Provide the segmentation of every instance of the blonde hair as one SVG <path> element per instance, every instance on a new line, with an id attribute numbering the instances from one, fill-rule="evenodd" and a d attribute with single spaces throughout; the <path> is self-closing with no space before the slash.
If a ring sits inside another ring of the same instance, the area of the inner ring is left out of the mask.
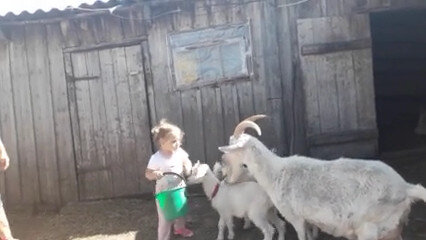
<path id="1" fill-rule="evenodd" d="M 159 144 L 159 140 L 168 136 L 171 134 L 173 134 L 178 137 L 182 140 L 184 135 L 184 132 L 177 126 L 169 122 L 165 119 L 161 119 L 159 123 L 155 126 L 152 128 L 151 132 L 153 136 L 153 139 L 156 144 Z"/>

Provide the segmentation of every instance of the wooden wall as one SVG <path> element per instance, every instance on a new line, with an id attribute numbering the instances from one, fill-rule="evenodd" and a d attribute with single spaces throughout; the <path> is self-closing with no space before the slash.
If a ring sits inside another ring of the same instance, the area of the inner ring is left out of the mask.
<path id="1" fill-rule="evenodd" d="M 108 11 L 83 14 L 75 18 L 5 23 L 0 23 L 0 27 L 10 41 L 0 41 L 0 133 L 9 153 L 12 162 L 9 170 L 0 177 L 0 190 L 4 194 L 7 204 L 44 205 L 59 205 L 79 199 L 79 185 L 77 178 L 75 139 L 77 135 L 73 126 L 71 113 L 76 111 L 70 103 L 70 88 L 67 82 L 70 73 L 66 54 L 95 48 L 102 49 L 138 39 L 142 41 L 143 75 L 146 82 L 146 103 L 150 126 L 162 118 L 167 118 L 182 127 L 186 134 L 184 146 L 193 160 L 199 159 L 211 164 L 221 156 L 216 147 L 226 143 L 236 123 L 246 117 L 256 113 L 266 113 L 271 117 L 260 122 L 263 132 L 262 139 L 268 147 L 277 149 L 279 154 L 313 154 L 312 140 L 327 147 L 315 150 L 320 155 L 330 156 L 339 152 L 341 148 L 350 149 L 354 140 L 370 150 L 377 136 L 372 132 L 360 132 L 358 126 L 356 134 L 327 135 L 328 131 L 320 132 L 323 136 L 317 137 L 308 126 L 306 109 L 307 101 L 301 50 L 304 44 L 300 42 L 299 26 L 316 18 L 351 19 L 355 14 L 367 16 L 370 11 L 416 7 L 425 5 L 424 0 L 327 0 L 309 1 L 296 6 L 286 7 L 284 0 L 272 1 L 212 0 L 208 1 L 151 2 L 144 6 L 137 5 L 115 12 L 119 17 L 110 15 Z M 251 33 L 252 71 L 249 77 L 206 86 L 182 89 L 176 89 L 170 66 L 168 43 L 168 34 L 234 24 L 249 24 Z M 360 118 L 359 111 L 339 113 L 340 119 L 349 118 L 349 122 Z M 365 103 L 371 107 L 373 101 L 370 94 Z M 149 159 L 139 159 L 142 167 Z M 323 139 L 334 138 L 332 145 Z M 361 24 L 359 31 L 366 31 L 366 26 Z M 351 98 L 344 100 L 349 104 L 355 101 Z M 324 21 L 322 27 L 331 28 Z M 326 97 L 337 98 L 332 93 Z M 374 113 L 367 120 L 375 119 Z M 317 85 L 317 91 L 325 89 Z M 339 128 L 339 132 L 350 128 Z M 359 72 L 353 65 L 353 72 Z M 358 43 L 351 42 L 353 48 Z M 368 51 L 364 56 L 368 61 Z M 348 41 L 357 40 L 356 36 Z M 314 27 L 311 31 L 319 31 Z"/>
<path id="2" fill-rule="evenodd" d="M 10 168 L 1 177 L 1 191 L 7 205 L 43 206 L 59 206 L 67 202 L 79 200 L 74 147 L 64 58 L 64 49 L 70 49 L 120 41 L 145 35 L 145 29 L 141 21 L 131 21 L 102 14 L 93 14 L 80 18 L 31 22 L 24 24 L 19 22 L 7 23 L 0 23 L 1 28 L 9 40 L 0 42 L 0 110 L 0 135 L 6 147 L 11 160 Z M 130 11 L 121 13 L 124 17 L 142 18 L 142 9 L 136 7 Z"/>
<path id="3" fill-rule="evenodd" d="M 280 154 L 286 150 L 286 142 L 283 138 L 282 99 L 276 34 L 274 25 L 275 11 L 270 5 L 260 1 L 245 2 L 237 0 L 224 2 L 219 0 L 210 2 L 196 1 L 195 5 L 189 4 L 180 6 L 183 12 L 156 19 L 148 32 L 148 38 L 152 67 L 155 108 L 155 122 L 165 117 L 183 127 L 186 134 L 183 147 L 190 153 L 190 159 L 199 160 L 212 164 L 221 156 L 216 147 L 227 143 L 229 137 L 237 123 L 244 118 L 256 113 L 267 113 L 271 118 L 260 122 L 264 135 L 263 139 L 269 147 L 277 149 Z M 246 23 L 250 24 L 253 61 L 253 73 L 250 77 L 206 86 L 183 89 L 176 88 L 169 64 L 169 57 L 170 53 L 167 44 L 167 34 L 241 23 Z M 172 11 L 178 8 L 169 3 L 168 8 L 162 5 L 152 11 L 163 12 Z"/>
<path id="4" fill-rule="evenodd" d="M 280 154 L 289 151 L 284 137 L 281 78 L 275 20 L 276 11 L 271 5 L 260 1 L 219 1 L 193 1 L 174 3 L 152 3 L 146 6 L 138 5 L 118 10 L 113 17 L 106 11 L 83 14 L 71 19 L 50 19 L 26 22 L 0 23 L 0 27 L 9 39 L 0 43 L 0 124 L 1 136 L 11 158 L 11 167 L 1 176 L 0 188 L 8 205 L 59 206 L 67 202 L 109 196 L 110 192 L 103 194 L 95 193 L 91 195 L 86 192 L 99 187 L 87 187 L 84 182 L 91 179 L 95 182 L 110 175 L 80 178 L 88 171 L 81 169 L 83 156 L 89 161 L 96 161 L 84 154 L 84 147 L 93 152 L 93 156 L 103 156 L 114 150 L 105 145 L 106 149 L 90 148 L 104 141 L 101 136 L 90 134 L 102 128 L 102 115 L 87 113 L 101 102 L 95 99 L 96 93 L 91 91 L 95 79 L 109 80 L 104 77 L 97 78 L 95 74 L 109 67 L 107 59 L 102 58 L 107 64 L 100 68 L 94 67 L 97 54 L 102 54 L 110 48 L 118 47 L 136 40 L 142 41 L 141 52 L 143 61 L 136 61 L 135 65 L 142 64 L 146 95 L 141 104 L 146 106 L 146 112 L 133 112 L 133 116 L 147 118 L 150 126 L 162 118 L 167 118 L 182 127 L 186 134 L 184 146 L 190 154 L 191 159 L 205 161 L 211 164 L 221 156 L 217 147 L 226 143 L 237 122 L 255 113 L 266 113 L 271 117 L 260 122 L 263 132 L 262 140 L 271 148 L 275 148 Z M 167 39 L 170 33 L 223 26 L 233 24 L 248 24 L 251 33 L 252 71 L 250 77 L 207 86 L 176 90 L 169 66 Z M 141 174 L 152 150 L 150 142 L 142 147 L 145 156 L 137 159 Z M 130 109 L 125 106 L 116 109 L 119 114 Z M 102 161 L 99 170 L 103 170 L 109 166 Z M 145 185 L 149 184 L 142 176 L 140 184 Z M 117 128 L 118 133 L 111 131 L 120 136 L 122 128 Z M 126 99 L 116 100 L 125 104 Z M 147 191 L 145 187 L 141 187 L 142 191 Z"/>
<path id="5" fill-rule="evenodd" d="M 284 117 L 286 128 L 286 138 L 290 140 L 290 153 L 299 153 L 326 158 L 335 158 L 343 155 L 357 157 L 374 157 L 377 152 L 377 129 L 375 119 L 374 92 L 371 50 L 371 40 L 369 26 L 369 12 L 417 8 L 425 7 L 425 1 L 375 0 L 319 0 L 317 1 L 308 1 L 298 5 L 288 6 L 288 1 L 277 1 L 279 20 L 278 29 L 284 97 Z M 356 65 L 351 66 L 344 63 L 350 60 Z M 332 45 L 339 47 L 333 49 Z"/>

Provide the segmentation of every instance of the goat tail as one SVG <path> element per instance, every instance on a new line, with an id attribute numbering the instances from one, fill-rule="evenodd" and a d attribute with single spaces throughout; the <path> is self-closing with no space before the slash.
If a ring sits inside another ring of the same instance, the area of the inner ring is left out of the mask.
<path id="1" fill-rule="evenodd" d="M 407 192 L 408 196 L 413 200 L 424 200 L 422 201 L 426 202 L 426 190 L 422 185 L 418 184 L 419 185 L 411 185 Z"/>

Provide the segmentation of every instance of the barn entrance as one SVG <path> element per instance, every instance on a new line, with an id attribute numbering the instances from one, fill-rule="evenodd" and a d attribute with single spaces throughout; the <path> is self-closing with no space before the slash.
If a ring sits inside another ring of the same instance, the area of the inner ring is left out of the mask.
<path id="1" fill-rule="evenodd" d="M 109 47 L 76 50 L 65 54 L 66 59 L 68 90 L 72 124 L 79 195 L 80 200 L 102 199 L 123 196 L 127 196 L 150 192 L 151 188 L 144 178 L 142 173 L 152 152 L 151 144 L 149 115 L 145 83 L 144 64 L 142 55 L 145 43 L 130 45 L 116 45 Z"/>
<path id="2" fill-rule="evenodd" d="M 426 151 L 426 10 L 402 10 L 374 13 L 370 15 L 373 57 L 374 78 L 376 102 L 377 122 L 379 133 L 379 152 L 383 158 L 405 158 L 406 163 L 408 154 L 413 158 L 424 155 Z"/>

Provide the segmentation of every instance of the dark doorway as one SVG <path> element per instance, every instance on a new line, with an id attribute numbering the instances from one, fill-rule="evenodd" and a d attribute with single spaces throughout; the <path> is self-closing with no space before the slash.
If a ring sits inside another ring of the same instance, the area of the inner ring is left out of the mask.
<path id="1" fill-rule="evenodd" d="M 426 152 L 426 132 L 421 133 L 426 127 L 426 123 L 419 125 L 419 120 L 422 110 L 426 113 L 426 10 L 401 10 L 397 11 L 381 12 L 371 14 L 371 29 L 373 48 L 373 59 L 376 102 L 377 121 L 379 132 L 379 150 L 382 156 L 387 153 L 416 152 Z"/>

